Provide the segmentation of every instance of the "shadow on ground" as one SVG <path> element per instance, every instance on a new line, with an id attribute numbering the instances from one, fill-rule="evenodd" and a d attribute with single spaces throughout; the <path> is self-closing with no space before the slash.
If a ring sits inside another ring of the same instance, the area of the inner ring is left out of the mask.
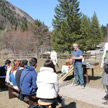
<path id="1" fill-rule="evenodd" d="M 68 76 L 65 80 L 66 81 L 71 80 L 75 77 L 72 75 Z"/>
<path id="2" fill-rule="evenodd" d="M 61 74 L 62 72 L 61 71 L 57 71 L 57 74 Z"/>
<path id="3" fill-rule="evenodd" d="M 92 78 L 92 76 L 89 76 L 89 80 L 94 80 L 98 80 L 102 78 L 100 76 L 96 76 L 95 78 L 95 75 L 93 79 Z"/>
<path id="4" fill-rule="evenodd" d="M 65 107 L 58 107 L 61 108 L 76 108 L 76 103 L 74 102 L 73 102 L 69 103 L 70 104 L 63 106 Z"/>
<path id="5" fill-rule="evenodd" d="M 9 89 L 5 86 L 4 85 L 1 89 L 0 87 L 0 92 L 3 92 L 8 90 Z"/>

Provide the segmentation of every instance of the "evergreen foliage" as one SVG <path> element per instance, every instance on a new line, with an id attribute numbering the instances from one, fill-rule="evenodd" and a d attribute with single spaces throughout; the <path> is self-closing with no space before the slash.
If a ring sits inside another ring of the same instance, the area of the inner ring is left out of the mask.
<path id="1" fill-rule="evenodd" d="M 91 29 L 90 33 L 91 31 L 90 35 L 91 34 L 90 38 L 92 42 L 91 43 L 91 47 L 92 49 L 96 48 L 96 47 L 99 43 L 103 41 L 103 35 L 101 29 L 99 25 L 99 21 L 98 21 L 95 11 L 94 14 L 92 18 L 91 25 Z"/>
<path id="2" fill-rule="evenodd" d="M 56 18 L 54 19 L 53 20 L 54 31 L 52 33 L 52 39 L 53 43 L 52 46 L 56 48 L 56 50 L 61 52 L 61 51 L 63 52 L 68 51 L 70 52 L 72 48 L 72 43 L 76 42 L 79 38 L 80 40 L 80 25 L 81 21 L 80 16 L 81 18 L 81 13 L 78 11 L 80 10 L 79 7 L 79 2 L 76 0 L 58 0 L 59 2 L 59 6 L 58 4 L 55 10 L 56 15 L 54 17 Z"/>
<path id="3" fill-rule="evenodd" d="M 59 52 L 66 52 L 66 51 L 70 52 L 72 51 L 72 47 L 73 43 L 77 43 L 79 44 L 79 48 L 83 50 L 84 51 L 90 50 L 91 49 L 95 49 L 98 44 L 102 41 L 103 41 L 103 36 L 102 29 L 100 28 L 98 19 L 95 12 L 92 19 L 88 18 L 86 15 L 82 15 L 80 11 L 79 5 L 79 1 L 77 0 L 58 0 L 59 4 L 55 9 L 55 15 L 53 20 L 53 24 L 54 30 L 52 32 L 52 36 L 51 34 L 52 40 L 52 45 L 53 49 L 54 49 Z"/>
<path id="4" fill-rule="evenodd" d="M 107 27 L 103 25 L 101 26 L 101 30 L 103 33 L 104 38 L 107 34 Z"/>
<path id="5" fill-rule="evenodd" d="M 22 19 L 23 24 L 22 22 L 21 26 L 21 30 L 22 32 L 26 30 L 27 30 L 28 26 L 27 24 L 27 20 L 24 16 Z"/>
<path id="6" fill-rule="evenodd" d="M 90 35 L 90 25 L 91 27 L 90 19 L 85 15 L 83 15 L 81 19 L 81 30 L 80 28 L 81 34 L 81 39 L 79 40 L 79 44 L 80 48 L 84 51 L 88 51 L 86 50 L 90 49 L 91 44 Z"/>

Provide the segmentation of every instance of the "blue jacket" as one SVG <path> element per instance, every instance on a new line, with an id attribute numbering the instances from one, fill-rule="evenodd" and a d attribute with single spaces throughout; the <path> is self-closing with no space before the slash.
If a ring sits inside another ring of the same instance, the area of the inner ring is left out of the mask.
<path id="1" fill-rule="evenodd" d="M 36 94 L 36 89 L 37 89 L 36 80 L 37 80 L 37 74 L 36 72 L 32 66 L 26 66 L 25 69 L 22 71 L 21 77 L 20 77 L 20 88 L 21 88 L 21 92 L 23 95 L 33 95 Z M 24 76 L 26 77 L 24 78 Z M 25 79 L 23 80 L 23 78 Z M 23 83 L 22 80 L 23 80 Z M 21 84 L 22 84 L 22 87 Z M 30 71 L 30 72 L 29 71 Z M 29 72 L 29 73 L 28 72 Z M 27 73 L 28 73 L 28 74 Z M 27 75 L 26 74 L 27 74 Z M 26 76 L 25 75 L 26 75 Z"/>
<path id="2" fill-rule="evenodd" d="M 12 71 L 9 78 L 10 83 L 11 81 L 13 85 L 13 86 L 17 86 L 17 85 L 14 74 L 13 73 Z"/>

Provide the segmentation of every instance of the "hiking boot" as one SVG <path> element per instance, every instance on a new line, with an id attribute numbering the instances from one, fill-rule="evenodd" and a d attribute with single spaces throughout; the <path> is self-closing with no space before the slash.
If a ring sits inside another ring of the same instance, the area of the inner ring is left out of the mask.
<path id="1" fill-rule="evenodd" d="M 78 84 L 75 84 L 73 85 L 74 87 L 79 86 Z"/>
<path id="2" fill-rule="evenodd" d="M 82 86 L 80 87 L 83 89 L 86 87 Z"/>
<path id="3" fill-rule="evenodd" d="M 108 100 L 108 95 L 105 95 L 103 99 L 102 97 L 103 100 Z"/>
<path id="4" fill-rule="evenodd" d="M 104 100 L 108 100 L 108 98 L 101 98 Z"/>
<path id="5" fill-rule="evenodd" d="M 102 104 L 107 105 L 108 105 L 108 101 L 104 102 L 102 102 Z"/>

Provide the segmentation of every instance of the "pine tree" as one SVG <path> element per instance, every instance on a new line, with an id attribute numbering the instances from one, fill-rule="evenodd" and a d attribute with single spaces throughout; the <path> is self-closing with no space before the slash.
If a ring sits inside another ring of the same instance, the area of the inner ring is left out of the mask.
<path id="1" fill-rule="evenodd" d="M 85 15 L 83 15 L 81 19 L 81 27 L 80 32 L 81 30 L 81 36 L 82 40 L 81 38 L 78 43 L 79 43 L 80 47 L 83 51 L 88 51 L 86 50 L 90 49 L 92 42 L 91 44 L 90 33 L 90 27 L 91 23 L 89 18 Z"/>
<path id="2" fill-rule="evenodd" d="M 95 12 L 94 13 L 91 23 L 91 32 L 90 30 L 91 34 L 91 38 L 92 44 L 91 48 L 93 49 L 96 48 L 97 45 L 102 41 L 103 41 L 103 35 L 101 30 L 99 26 L 99 22 Z"/>
<path id="3" fill-rule="evenodd" d="M 101 30 L 103 33 L 104 38 L 107 34 L 107 27 L 103 25 L 101 26 Z"/>
<path id="4" fill-rule="evenodd" d="M 80 27 L 81 19 L 80 21 L 81 13 L 78 11 L 80 10 L 79 6 L 79 2 L 76 0 L 57 0 L 59 1 L 59 5 L 57 5 L 57 8 L 56 6 L 55 11 L 56 15 L 55 16 L 54 15 L 55 19 L 53 19 L 53 25 L 54 29 L 52 33 L 52 38 L 53 43 L 52 45 L 54 49 L 55 47 L 57 51 L 63 51 L 63 52 L 67 51 L 71 52 L 72 48 L 72 44 L 81 38 L 80 35 Z"/>

